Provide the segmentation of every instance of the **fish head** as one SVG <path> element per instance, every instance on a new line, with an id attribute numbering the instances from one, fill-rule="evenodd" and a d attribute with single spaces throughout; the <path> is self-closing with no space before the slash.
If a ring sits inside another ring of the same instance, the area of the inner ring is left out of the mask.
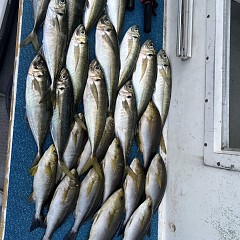
<path id="1" fill-rule="evenodd" d="M 67 89 L 71 87 L 71 81 L 69 73 L 67 69 L 65 68 L 63 68 L 60 74 L 60 76 L 57 81 L 57 85 L 56 87 L 58 92 L 60 92 L 60 93 L 65 91 Z"/>
<path id="2" fill-rule="evenodd" d="M 130 37 L 131 38 L 138 40 L 140 39 L 140 34 L 138 25 L 133 25 L 133 26 L 129 28 L 128 33 L 128 34 Z"/>
<path id="3" fill-rule="evenodd" d="M 50 152 L 55 155 L 57 155 L 57 152 L 55 147 L 53 143 L 49 148 Z"/>
<path id="4" fill-rule="evenodd" d="M 104 77 L 102 69 L 98 61 L 96 59 L 92 61 L 89 67 L 89 81 L 93 82 L 98 85 L 98 83 L 102 80 L 104 80 Z"/>
<path id="5" fill-rule="evenodd" d="M 92 182 L 98 182 L 104 179 L 100 176 L 99 175 L 93 167 L 89 172 L 90 177 Z"/>
<path id="6" fill-rule="evenodd" d="M 103 15 L 99 20 L 97 26 L 97 30 L 106 32 L 110 32 L 115 30 L 115 29 L 108 16 L 107 15 Z"/>
<path id="7" fill-rule="evenodd" d="M 41 54 L 37 54 L 37 55 L 34 59 L 29 69 L 28 75 L 29 75 L 35 79 L 39 82 L 40 82 L 44 81 L 44 77 L 45 75 L 48 71 L 47 66 Z"/>
<path id="8" fill-rule="evenodd" d="M 162 158 L 159 153 L 157 154 L 156 154 L 152 160 L 151 164 L 149 168 L 150 171 L 158 173 L 163 171 L 163 163 L 162 165 L 163 161 Z"/>
<path id="9" fill-rule="evenodd" d="M 130 168 L 134 171 L 135 174 L 136 172 L 136 176 L 137 175 L 141 173 L 140 170 L 142 170 L 141 164 L 139 159 L 138 158 L 134 158 L 132 161 L 131 166 L 130 164 Z"/>
<path id="10" fill-rule="evenodd" d="M 73 36 L 74 40 L 74 43 L 77 45 L 86 44 L 88 41 L 88 39 L 86 31 L 84 25 L 80 24 L 76 29 Z"/>
<path id="11" fill-rule="evenodd" d="M 149 58 L 151 58 L 155 57 L 156 53 L 156 51 L 153 43 L 152 40 L 148 39 L 143 45 L 141 49 L 141 53 L 145 55 Z"/>
<path id="12" fill-rule="evenodd" d="M 49 8 L 54 12 L 61 17 L 64 15 L 65 15 L 65 14 L 67 10 L 67 5 L 66 0 L 51 0 L 49 4 Z"/>
<path id="13" fill-rule="evenodd" d="M 119 93 L 121 95 L 122 99 L 123 100 L 127 101 L 129 105 L 135 98 L 135 96 L 133 86 L 131 82 L 132 81 L 130 81 L 126 83 L 121 89 Z"/>
<path id="14" fill-rule="evenodd" d="M 170 62 L 168 57 L 165 51 L 166 50 L 161 49 L 158 54 L 157 57 L 158 66 L 159 65 L 163 67 L 166 67 L 170 66 Z"/>

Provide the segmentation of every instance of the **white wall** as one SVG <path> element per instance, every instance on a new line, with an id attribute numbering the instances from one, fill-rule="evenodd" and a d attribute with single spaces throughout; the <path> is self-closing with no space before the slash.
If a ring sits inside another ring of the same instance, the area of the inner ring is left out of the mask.
<path id="1" fill-rule="evenodd" d="M 5 11 L 8 0 L 0 0 L 0 29 L 2 24 L 2 23 Z"/>
<path id="2" fill-rule="evenodd" d="M 206 4 L 207 0 L 194 0 L 193 41 L 193 55 L 191 59 L 186 61 L 182 61 L 176 57 L 177 21 L 177 13 L 178 7 L 177 0 L 166 0 L 167 4 L 166 19 L 166 50 L 171 60 L 172 68 L 173 87 L 172 92 L 171 107 L 168 119 L 168 154 L 167 159 L 168 179 L 168 183 L 163 205 L 163 228 L 160 233 L 164 240 L 240 240 L 240 173 L 205 166 L 203 161 L 204 135 L 205 74 L 206 30 Z M 175 232 L 173 225 L 177 228 Z"/>

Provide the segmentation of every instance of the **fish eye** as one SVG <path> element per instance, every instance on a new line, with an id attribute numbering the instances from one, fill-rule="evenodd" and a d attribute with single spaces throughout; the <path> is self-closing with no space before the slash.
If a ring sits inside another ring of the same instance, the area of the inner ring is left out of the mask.
<path id="1" fill-rule="evenodd" d="M 147 55 L 150 57 L 151 57 L 154 55 L 152 54 Z"/>
<path id="2" fill-rule="evenodd" d="M 133 98 L 129 95 L 129 96 L 126 97 L 129 99 Z"/>
<path id="3" fill-rule="evenodd" d="M 60 0 L 60 4 L 65 4 L 65 0 Z"/>
<path id="4" fill-rule="evenodd" d="M 80 30 L 82 31 L 80 32 L 82 35 L 86 33 L 85 32 L 84 30 Z"/>
<path id="5" fill-rule="evenodd" d="M 97 66 L 95 68 L 97 71 L 101 69 L 99 68 L 101 67 Z"/>

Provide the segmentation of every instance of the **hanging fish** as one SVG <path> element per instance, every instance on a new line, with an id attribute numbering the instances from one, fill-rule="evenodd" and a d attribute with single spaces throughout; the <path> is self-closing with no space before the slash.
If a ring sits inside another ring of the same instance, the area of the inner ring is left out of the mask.
<path id="1" fill-rule="evenodd" d="M 103 171 L 104 175 L 104 184 L 103 203 L 104 203 L 113 192 L 120 187 L 123 180 L 124 173 L 125 169 L 123 153 L 121 146 L 118 140 L 115 138 L 112 143 L 109 147 L 106 154 L 104 159 L 102 162 Z"/>
<path id="2" fill-rule="evenodd" d="M 68 29 L 67 22 L 67 7 L 66 0 L 51 0 L 49 4 L 43 29 L 43 40 L 42 51 L 47 64 L 48 68 L 52 81 L 51 87 L 51 91 L 53 94 L 55 93 L 56 83 L 60 72 L 63 66 L 62 66 L 65 60 L 65 54 L 67 43 L 67 33 Z M 55 106 L 55 96 L 52 97 Z"/>
<path id="3" fill-rule="evenodd" d="M 133 88 L 130 82 L 127 82 L 121 89 L 118 94 L 118 95 L 116 103 L 116 107 L 114 116 L 115 128 L 115 134 L 121 145 L 123 150 L 125 164 L 126 166 L 127 162 L 129 154 L 132 144 L 134 136 L 135 128 L 136 128 L 137 110 L 135 96 Z"/>
<path id="4" fill-rule="evenodd" d="M 78 160 L 85 145 L 87 137 L 87 133 L 85 129 L 75 120 L 74 124 L 71 131 L 70 136 L 63 155 L 63 159 L 65 163 L 69 170 L 70 170 L 76 167 Z M 79 112 L 78 117 L 82 122 L 85 122 L 85 119 L 83 114 Z"/>
<path id="5" fill-rule="evenodd" d="M 34 0 L 32 1 L 33 5 L 34 24 L 32 32 L 23 40 L 20 46 L 21 47 L 25 46 L 31 42 L 32 42 L 34 48 L 36 52 L 39 50 L 39 44 L 38 40 L 37 33 L 40 27 L 43 23 L 45 19 L 48 7 L 50 0 Z"/>
<path id="6" fill-rule="evenodd" d="M 45 220 L 46 226 L 47 226 L 45 234 L 43 238 L 43 240 L 49 240 L 54 232 L 66 219 L 69 215 L 74 209 L 78 198 L 80 188 L 80 184 L 77 173 L 76 169 L 72 169 L 71 173 L 74 177 L 73 179 L 68 176 L 65 177 L 60 183 L 55 191 L 53 198 L 50 205 L 48 213 Z"/>
<path id="7" fill-rule="evenodd" d="M 102 200 L 102 197 L 104 185 L 104 178 L 99 176 L 95 170 L 96 169 L 92 168 L 81 183 L 79 195 L 74 213 L 75 219 L 74 224 L 70 231 L 63 240 L 72 240 L 76 239 L 79 230 L 82 224 L 95 214 L 95 212 L 97 209 Z"/>
<path id="8" fill-rule="evenodd" d="M 139 56 L 137 61 L 136 68 L 133 74 L 132 81 L 133 86 L 136 97 L 137 107 L 138 116 L 138 120 L 139 120 L 146 109 L 148 104 L 152 97 L 155 88 L 155 84 L 157 75 L 157 63 L 156 52 L 152 41 L 151 40 L 147 40 L 143 45 L 141 48 Z"/>
<path id="9" fill-rule="evenodd" d="M 73 93 L 71 81 L 68 71 L 64 68 L 61 72 L 60 76 L 56 84 L 56 105 L 54 109 L 50 127 L 51 133 L 52 138 L 57 151 L 59 164 L 65 174 L 70 175 L 73 179 L 73 176 L 67 167 L 63 159 L 63 155 L 68 142 L 69 137 L 71 132 L 71 128 L 73 123 Z"/>
<path id="10" fill-rule="evenodd" d="M 146 178 L 145 191 L 147 197 L 151 198 L 153 206 L 153 212 L 155 212 L 159 206 L 163 198 L 165 192 L 167 181 L 167 174 L 165 165 L 163 160 L 159 154 L 156 154 L 151 163 L 148 170 Z"/>
<path id="11" fill-rule="evenodd" d="M 120 224 L 124 211 L 124 194 L 123 189 L 120 189 L 113 194 L 112 194 L 99 210 L 95 216 L 94 221 L 92 225 L 90 233 L 89 240 L 101 240 L 112 239 Z"/>
<path id="12" fill-rule="evenodd" d="M 135 211 L 128 222 L 125 229 L 124 234 L 124 240 L 141 239 L 143 239 L 150 226 L 151 219 L 152 215 L 152 202 L 150 198 L 147 198 Z"/>
<path id="13" fill-rule="evenodd" d="M 102 137 L 104 130 L 106 121 L 107 107 L 107 92 L 103 74 L 102 70 L 97 60 L 92 60 L 94 61 L 90 64 L 88 77 L 86 87 L 84 93 L 83 99 L 85 115 L 86 122 L 88 133 L 89 140 L 91 145 L 91 157 L 90 161 L 99 173 L 101 171 L 97 169 L 99 165 L 97 161 L 96 152 Z"/>
<path id="14" fill-rule="evenodd" d="M 39 227 L 45 227 L 43 220 L 43 216 L 42 213 L 44 206 L 46 203 L 55 186 L 55 181 L 58 163 L 57 158 L 57 154 L 54 145 L 51 145 L 45 153 L 39 162 L 37 166 L 35 166 L 32 172 L 32 175 L 34 175 L 33 186 L 33 192 L 31 196 L 31 197 L 35 202 L 35 213 L 33 221 L 29 231 L 32 231 Z"/>
<path id="15" fill-rule="evenodd" d="M 165 51 L 163 49 L 158 53 L 157 58 L 157 77 L 155 90 L 153 96 L 153 100 L 159 111 L 162 119 L 162 127 L 164 127 L 167 117 L 169 109 L 171 96 L 172 83 L 171 72 L 170 62 L 168 57 Z"/>
<path id="16" fill-rule="evenodd" d="M 66 66 L 69 72 L 72 81 L 74 97 L 74 107 L 75 111 L 76 111 L 80 101 L 82 100 L 85 87 L 88 75 L 89 61 L 89 54 L 88 37 L 87 37 L 85 29 L 83 25 L 79 25 L 76 29 L 72 37 L 68 50 L 66 60 Z"/>
<path id="17" fill-rule="evenodd" d="M 126 211 L 125 217 L 120 234 L 122 234 L 127 223 L 131 216 L 138 206 L 140 200 L 144 192 L 145 179 L 145 175 L 144 170 L 140 163 L 139 159 L 135 158 L 132 162 L 130 166 L 130 167 L 137 177 L 137 179 L 133 178 L 130 174 L 127 174 L 126 178 L 123 185 L 124 190 L 125 202 L 125 213 Z"/>
<path id="18" fill-rule="evenodd" d="M 146 109 L 139 122 L 138 128 L 138 132 L 137 136 L 139 148 L 142 153 L 143 153 L 144 167 L 146 169 L 148 169 L 150 162 L 156 153 L 157 153 L 162 132 L 161 123 L 161 118 L 158 110 L 154 103 L 150 101 Z"/>
<path id="19" fill-rule="evenodd" d="M 99 21 L 97 25 L 95 47 L 96 56 L 102 68 L 104 75 L 106 83 L 108 95 L 108 110 L 110 115 L 114 113 L 116 98 L 117 97 L 118 85 L 120 66 L 120 54 L 119 50 L 118 37 L 115 29 L 108 17 L 105 14 Z"/>
<path id="20" fill-rule="evenodd" d="M 137 25 L 132 25 L 134 26 L 130 27 L 124 36 L 120 46 L 120 59 L 121 65 L 119 77 L 118 88 L 120 89 L 126 82 L 132 78 L 132 75 L 139 55 L 140 49 L 140 36 L 139 29 Z"/>
<path id="21" fill-rule="evenodd" d="M 30 127 L 36 143 L 37 144 L 38 152 L 32 164 L 32 168 L 38 163 L 42 156 L 43 152 L 43 147 L 45 138 L 47 133 L 49 129 L 50 121 L 52 113 L 52 105 L 50 99 L 48 99 L 44 102 L 40 102 L 42 98 L 47 92 L 49 87 L 50 87 L 51 81 L 46 64 L 42 56 L 39 53 L 34 59 L 31 64 L 29 68 L 28 73 L 26 84 L 26 91 L 25 95 L 26 105 L 26 113 L 28 121 Z"/>

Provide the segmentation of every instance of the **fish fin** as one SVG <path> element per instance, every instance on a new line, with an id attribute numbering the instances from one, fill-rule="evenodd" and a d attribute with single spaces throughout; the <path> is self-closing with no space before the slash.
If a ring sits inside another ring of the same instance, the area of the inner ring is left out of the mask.
<path id="1" fill-rule="evenodd" d="M 44 92 L 46 93 L 42 95 L 44 96 L 41 96 L 41 100 L 38 102 L 41 103 L 48 101 L 51 97 L 51 88 L 52 87 L 48 88 L 46 92 Z"/>
<path id="2" fill-rule="evenodd" d="M 164 138 L 162 134 L 162 136 L 160 140 L 160 148 L 166 155 L 167 151 Z"/>
<path id="3" fill-rule="evenodd" d="M 80 127 L 83 128 L 86 132 L 87 130 L 87 128 L 83 120 L 76 114 L 74 116 L 75 120 Z"/>
<path id="4" fill-rule="evenodd" d="M 72 179 L 74 180 L 75 178 L 73 174 L 71 172 L 66 165 L 64 161 L 60 160 L 59 159 L 59 164 L 62 169 L 64 173 Z"/>
<path id="5" fill-rule="evenodd" d="M 36 173 L 38 168 L 38 165 L 34 166 L 29 169 L 29 172 L 31 176 L 35 176 Z"/>
<path id="6" fill-rule="evenodd" d="M 146 72 L 148 61 L 148 59 L 146 58 L 142 60 L 142 70 L 141 77 L 139 81 L 140 83 L 143 78 Z"/>
<path id="7" fill-rule="evenodd" d="M 77 236 L 78 232 L 76 232 L 72 230 L 70 230 L 64 238 L 64 240 L 75 240 Z"/>
<path id="8" fill-rule="evenodd" d="M 40 97 L 42 97 L 42 93 L 39 83 L 36 79 L 37 78 L 34 78 L 32 83 L 33 85 L 33 89 L 37 91 L 40 95 Z"/>
<path id="9" fill-rule="evenodd" d="M 33 202 L 35 197 L 34 196 L 34 192 L 33 192 L 29 195 L 28 200 L 29 202 Z"/>
<path id="10" fill-rule="evenodd" d="M 137 176 L 129 166 L 126 166 L 126 170 L 129 176 L 132 177 L 135 181 L 139 181 L 138 180 Z"/>
<path id="11" fill-rule="evenodd" d="M 23 47 L 27 45 L 28 45 L 31 41 L 35 50 L 35 52 L 38 52 L 39 50 L 39 44 L 37 35 L 35 31 L 33 31 L 21 42 L 20 47 Z"/>
<path id="12" fill-rule="evenodd" d="M 121 221 L 120 225 L 117 231 L 117 236 L 122 236 L 124 233 L 125 228 L 124 221 Z"/>
<path id="13" fill-rule="evenodd" d="M 91 160 L 90 160 L 92 165 L 96 172 L 102 180 L 103 176 L 103 175 L 101 166 L 98 161 L 96 157 L 92 156 L 91 155 Z"/>
<path id="14" fill-rule="evenodd" d="M 99 106 L 98 107 L 99 103 L 98 105 L 98 92 L 95 84 L 94 83 L 90 85 L 90 88 L 93 95 L 96 103 L 97 105 L 97 110 Z"/>
<path id="15" fill-rule="evenodd" d="M 30 232 L 31 232 L 36 229 L 39 228 L 46 228 L 46 225 L 44 223 L 43 218 L 41 215 L 40 218 L 36 218 L 35 216 L 30 227 Z"/>
<path id="16" fill-rule="evenodd" d="M 122 105 L 126 112 L 129 113 L 130 111 L 130 109 L 127 101 L 125 99 L 123 102 L 122 100 Z"/>
<path id="17" fill-rule="evenodd" d="M 146 236 L 149 238 L 151 238 L 151 223 L 150 223 L 146 231 Z"/>

